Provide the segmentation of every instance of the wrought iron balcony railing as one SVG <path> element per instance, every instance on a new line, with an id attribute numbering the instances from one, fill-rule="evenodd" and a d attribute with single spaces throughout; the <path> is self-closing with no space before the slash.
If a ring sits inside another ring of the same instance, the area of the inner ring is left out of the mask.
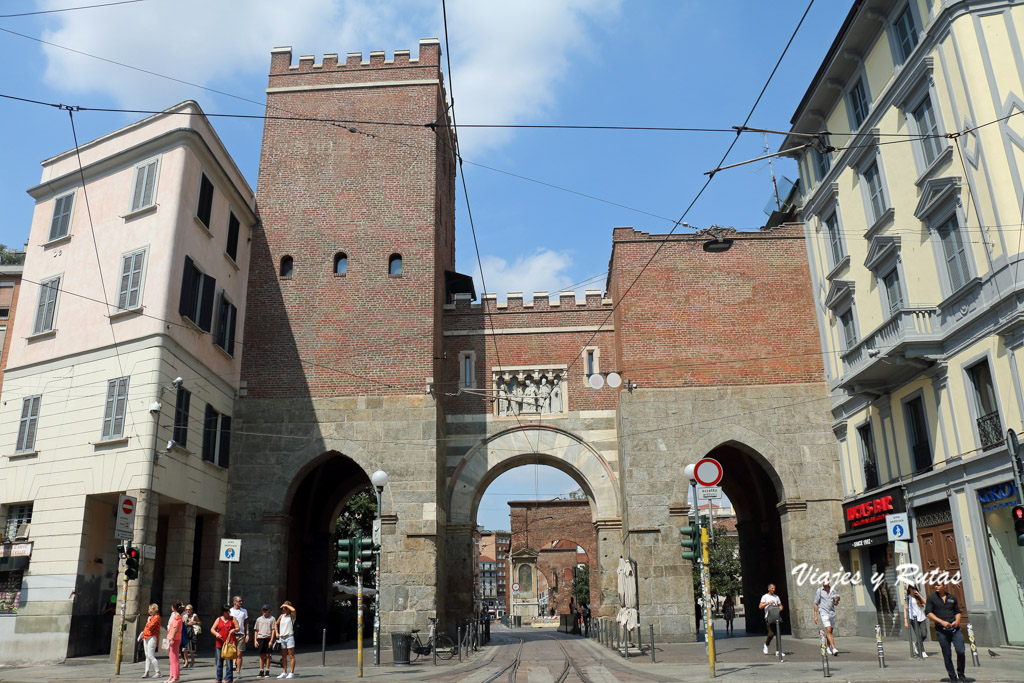
<path id="1" fill-rule="evenodd" d="M 998 411 L 994 411 L 977 419 L 979 436 L 983 450 L 989 450 L 996 447 L 1002 443 L 1004 438 Z"/>

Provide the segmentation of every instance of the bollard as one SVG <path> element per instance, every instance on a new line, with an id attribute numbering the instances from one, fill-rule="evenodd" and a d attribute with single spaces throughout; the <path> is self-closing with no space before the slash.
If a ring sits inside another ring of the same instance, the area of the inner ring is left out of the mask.
<path id="1" fill-rule="evenodd" d="M 875 628 L 877 651 L 879 662 L 879 668 L 885 668 L 884 653 L 884 649 L 881 634 L 881 626 L 876 624 Z"/>
<path id="2" fill-rule="evenodd" d="M 324 667 L 326 666 L 326 629 L 323 629 L 322 640 L 322 662 L 321 666 Z"/>
<path id="3" fill-rule="evenodd" d="M 618 624 L 617 620 L 614 624 L 614 647 L 618 653 L 619 647 L 619 631 Z"/>
<path id="4" fill-rule="evenodd" d="M 976 646 L 972 623 L 967 625 L 968 635 L 971 653 L 973 663 L 975 667 L 980 667 L 980 661 Z"/>
<path id="5" fill-rule="evenodd" d="M 642 655 L 643 650 L 642 641 L 642 629 L 638 623 L 637 630 L 637 647 L 640 654 Z"/>
<path id="6" fill-rule="evenodd" d="M 651 656 L 651 663 L 655 663 L 655 652 L 654 629 L 653 624 L 649 624 L 650 632 Z"/>
<path id="7" fill-rule="evenodd" d="M 827 640 L 825 631 L 823 630 L 819 630 L 820 644 L 820 651 L 822 659 L 823 673 L 823 677 L 828 678 L 830 674 L 827 647 Z"/>
<path id="8" fill-rule="evenodd" d="M 437 662 L 437 650 L 436 643 L 433 647 L 432 645 L 433 666 L 435 666 L 436 668 Z"/>
<path id="9" fill-rule="evenodd" d="M 774 623 L 778 650 L 778 655 L 779 661 L 781 664 L 784 660 L 784 653 L 781 635 L 781 625 L 782 621 L 780 620 Z"/>
<path id="10" fill-rule="evenodd" d="M 458 660 L 460 663 L 463 661 L 462 644 L 463 646 L 462 637 L 462 628 L 460 625 L 457 629 L 458 655 Z"/>

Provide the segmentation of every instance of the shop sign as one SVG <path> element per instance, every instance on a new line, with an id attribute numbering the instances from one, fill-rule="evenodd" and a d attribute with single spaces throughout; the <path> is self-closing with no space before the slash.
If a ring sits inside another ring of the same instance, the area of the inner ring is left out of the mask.
<path id="1" fill-rule="evenodd" d="M 992 486 L 977 490 L 978 498 L 984 512 L 1004 507 L 1013 505 L 1017 503 L 1017 490 L 1014 482 L 1010 481 L 1001 484 Z"/>
<path id="2" fill-rule="evenodd" d="M 869 497 L 855 500 L 843 505 L 845 527 L 847 531 L 861 530 L 876 528 L 885 529 L 887 514 L 906 512 L 900 488 L 894 488 Z"/>
<path id="3" fill-rule="evenodd" d="M 5 544 L 0 547 L 0 556 L 5 557 L 31 557 L 33 542 L 25 542 L 27 543 Z"/>

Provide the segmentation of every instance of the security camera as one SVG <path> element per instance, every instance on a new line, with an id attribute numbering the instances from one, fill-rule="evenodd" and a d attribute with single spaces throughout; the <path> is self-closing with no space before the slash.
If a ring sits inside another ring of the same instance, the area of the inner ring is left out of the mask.
<path id="1" fill-rule="evenodd" d="M 170 452 L 172 449 L 174 445 L 174 441 L 173 440 L 169 440 L 166 445 L 166 451 Z"/>
<path id="2" fill-rule="evenodd" d="M 180 387 L 181 386 L 183 382 L 183 378 L 181 377 L 176 377 L 172 382 L 172 387 L 176 389 Z"/>
<path id="3" fill-rule="evenodd" d="M 152 415 L 160 412 L 162 408 L 162 404 L 158 401 L 154 401 L 149 407 L 149 411 Z"/>

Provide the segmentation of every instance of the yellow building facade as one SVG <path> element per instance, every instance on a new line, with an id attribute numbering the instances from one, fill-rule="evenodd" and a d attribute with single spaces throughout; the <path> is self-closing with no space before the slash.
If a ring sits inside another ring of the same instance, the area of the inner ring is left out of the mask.
<path id="1" fill-rule="evenodd" d="M 958 592 L 980 645 L 1024 644 L 1024 549 L 1016 544 L 1009 508 L 1021 499 L 1005 437 L 1008 427 L 1020 432 L 1024 418 L 1024 257 L 1024 6 L 1010 1 L 950 0 L 856 1 L 796 112 L 784 148 L 799 162 L 801 205 L 842 473 L 845 530 L 838 547 L 847 569 L 878 578 L 877 589 L 868 580 L 853 590 L 859 634 L 872 636 L 878 623 L 886 636 L 902 637 L 904 590 L 897 567 L 903 562 L 963 574 Z M 908 513 L 907 544 L 888 542 L 885 516 Z"/>

